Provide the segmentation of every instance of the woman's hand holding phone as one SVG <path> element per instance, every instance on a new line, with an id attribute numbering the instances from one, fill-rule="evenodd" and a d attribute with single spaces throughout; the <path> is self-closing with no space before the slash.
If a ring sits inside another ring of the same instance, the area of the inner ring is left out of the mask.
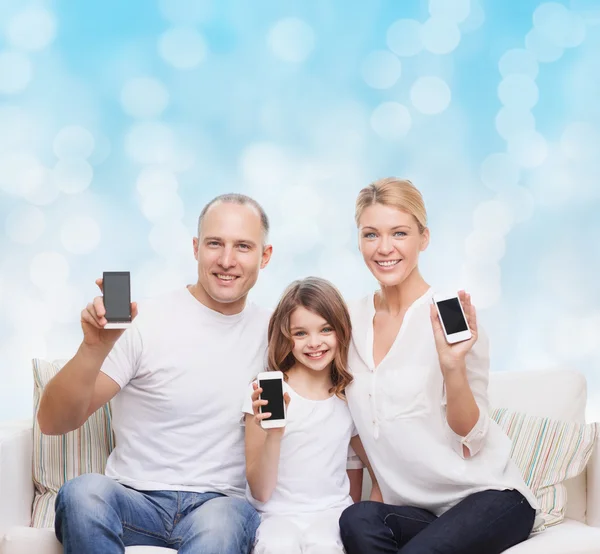
<path id="1" fill-rule="evenodd" d="M 436 307 L 432 304 L 430 307 L 430 314 L 433 331 L 441 369 L 445 377 L 447 372 L 456 369 L 464 368 L 466 355 L 471 349 L 477 340 L 477 320 L 475 307 L 471 302 L 471 298 L 469 294 L 464 291 L 459 291 L 458 296 L 460 301 L 472 336 L 467 340 L 449 344 L 444 333 Z"/>
<path id="2" fill-rule="evenodd" d="M 270 418 L 272 414 L 269 412 L 261 412 L 261 407 L 268 405 L 268 401 L 260 398 L 260 394 L 264 391 L 259 387 L 257 382 L 253 382 L 252 405 L 254 416 L 254 422 L 265 431 L 269 435 L 277 436 L 278 435 L 283 436 L 286 427 L 263 428 L 261 424 L 263 420 Z M 283 395 L 286 411 L 291 399 L 287 392 Z"/>

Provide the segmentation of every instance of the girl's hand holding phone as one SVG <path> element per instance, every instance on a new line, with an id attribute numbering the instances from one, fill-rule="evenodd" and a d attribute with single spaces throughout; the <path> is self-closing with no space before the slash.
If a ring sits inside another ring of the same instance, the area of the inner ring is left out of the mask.
<path id="1" fill-rule="evenodd" d="M 261 412 L 261 407 L 267 405 L 268 401 L 260 398 L 260 395 L 263 391 L 255 381 L 253 384 L 252 405 L 254 416 L 254 421 L 258 426 L 262 428 L 270 435 L 283 435 L 285 427 L 263 428 L 261 424 L 262 421 L 269 418 L 272 414 L 269 412 Z M 287 392 L 283 395 L 286 411 L 291 399 Z"/>

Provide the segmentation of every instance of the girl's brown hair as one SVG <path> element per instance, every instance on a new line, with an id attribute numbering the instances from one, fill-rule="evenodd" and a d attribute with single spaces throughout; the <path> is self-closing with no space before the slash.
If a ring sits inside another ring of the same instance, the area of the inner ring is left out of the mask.
<path id="1" fill-rule="evenodd" d="M 353 380 L 347 368 L 348 352 L 351 339 L 351 322 L 347 307 L 339 291 L 327 280 L 315 277 L 310 277 L 295 281 L 286 289 L 269 321 L 268 334 L 268 362 L 269 370 L 278 370 L 284 373 L 284 378 L 288 379 L 286 374 L 297 362 L 292 352 L 294 342 L 290 329 L 290 322 L 291 316 L 295 309 L 301 306 L 325 319 L 335 332 L 338 345 L 331 368 L 332 387 L 329 393 L 335 393 L 339 398 L 345 399 L 345 389 Z"/>

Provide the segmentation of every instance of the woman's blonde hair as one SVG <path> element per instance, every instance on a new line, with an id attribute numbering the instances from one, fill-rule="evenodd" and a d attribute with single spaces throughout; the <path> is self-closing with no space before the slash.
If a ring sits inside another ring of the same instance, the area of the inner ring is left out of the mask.
<path id="1" fill-rule="evenodd" d="M 361 190 L 356 201 L 355 220 L 358 227 L 364 209 L 375 204 L 380 204 L 396 208 L 411 215 L 416 219 L 420 233 L 423 233 L 427 225 L 427 215 L 422 195 L 418 189 L 408 180 L 404 180 L 394 177 L 388 177 L 376 181 Z"/>
<path id="2" fill-rule="evenodd" d="M 334 393 L 340 398 L 345 399 L 345 388 L 353 379 L 347 368 L 348 352 L 351 339 L 351 322 L 347 307 L 339 291 L 327 280 L 315 277 L 310 277 L 295 281 L 286 289 L 269 321 L 268 332 L 268 369 L 282 371 L 287 380 L 286 372 L 290 370 L 297 362 L 293 354 L 294 341 L 290 329 L 290 322 L 291 316 L 295 309 L 301 306 L 325 319 L 335 332 L 338 345 L 331 368 L 331 379 L 333 385 L 329 392 Z"/>

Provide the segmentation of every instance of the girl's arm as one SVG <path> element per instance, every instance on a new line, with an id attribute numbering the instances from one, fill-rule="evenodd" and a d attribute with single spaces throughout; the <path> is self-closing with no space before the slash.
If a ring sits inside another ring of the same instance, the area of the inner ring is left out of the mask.
<path id="1" fill-rule="evenodd" d="M 351 446 L 362 462 L 366 466 L 372 481 L 372 487 L 370 497 L 371 501 L 383 502 L 382 495 L 375 475 L 359 435 L 355 435 L 350 442 Z M 361 489 L 362 487 L 362 481 L 361 483 Z"/>
<path id="2" fill-rule="evenodd" d="M 246 473 L 247 480 L 253 498 L 260 502 L 267 502 L 270 498 L 277 483 L 281 441 L 283 437 L 285 428 L 262 429 L 260 421 L 271 414 L 259 412 L 259 407 L 268 403 L 264 400 L 259 400 L 259 396 L 262 391 L 255 382 L 252 400 L 253 414 L 245 414 L 245 439 Z M 287 406 L 290 400 L 289 394 L 285 393 L 284 398 Z"/>

